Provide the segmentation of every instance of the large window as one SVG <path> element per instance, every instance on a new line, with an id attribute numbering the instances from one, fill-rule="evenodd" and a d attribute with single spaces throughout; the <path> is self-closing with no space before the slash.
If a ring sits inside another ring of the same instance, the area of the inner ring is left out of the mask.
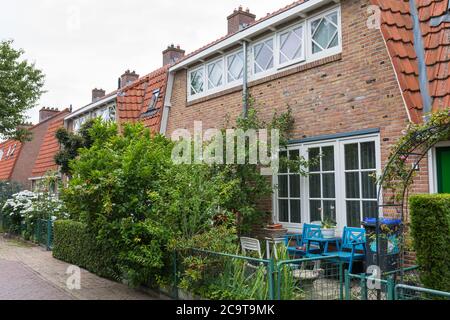
<path id="1" fill-rule="evenodd" d="M 310 165 L 308 176 L 299 176 L 284 166 L 280 166 L 280 173 L 275 177 L 274 182 L 278 188 L 274 198 L 275 220 L 292 229 L 300 229 L 303 223 L 330 220 L 336 221 L 340 230 L 345 226 L 359 227 L 365 217 L 375 217 L 379 210 L 377 203 L 377 190 L 376 177 L 380 172 L 379 137 L 375 134 L 356 138 L 345 138 L 328 141 L 323 141 L 289 146 L 288 150 L 280 152 L 280 158 L 290 158 L 301 156 L 314 160 Z"/>
<path id="2" fill-rule="evenodd" d="M 300 175 L 292 171 L 285 165 L 281 165 L 280 172 L 278 176 L 278 199 L 279 221 L 281 222 L 297 224 L 302 222 L 301 219 L 301 186 Z M 292 160 L 299 159 L 299 150 L 284 151 L 280 155 L 280 159 L 290 159 Z M 280 161 L 283 164 L 283 160 Z"/>
<path id="3" fill-rule="evenodd" d="M 292 67 L 299 63 L 307 63 L 341 51 L 340 6 L 318 14 L 314 15 L 296 22 L 253 42 L 248 43 L 248 76 L 250 81 L 273 74 L 282 69 Z M 244 74 L 244 64 L 246 55 L 242 50 L 225 54 L 219 58 L 204 63 L 189 70 L 187 83 L 188 100 L 193 100 L 241 84 Z"/>

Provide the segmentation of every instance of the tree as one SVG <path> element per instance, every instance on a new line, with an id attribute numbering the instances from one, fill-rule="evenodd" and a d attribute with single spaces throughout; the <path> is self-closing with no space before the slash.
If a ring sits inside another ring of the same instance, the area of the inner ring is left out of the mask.
<path id="1" fill-rule="evenodd" d="M 79 152 L 79 149 L 84 148 L 90 148 L 93 143 L 93 141 L 88 131 L 93 127 L 94 123 L 94 119 L 91 119 L 82 125 L 80 131 L 77 133 L 73 133 L 68 131 L 64 128 L 60 128 L 56 133 L 56 137 L 59 143 L 62 147 L 60 151 L 55 155 L 55 163 L 61 167 L 61 173 L 66 175 L 71 176 L 71 170 L 69 164 L 69 162 L 77 157 Z"/>
<path id="2" fill-rule="evenodd" d="M 43 92 L 42 88 L 44 84 L 44 76 L 42 72 L 35 67 L 34 63 L 30 63 L 26 60 L 20 59 L 25 52 L 21 49 L 17 50 L 12 47 L 13 41 L 9 40 L 7 41 L 0 41 L 0 137 L 17 139 L 22 141 L 26 139 L 28 135 L 28 131 L 20 127 L 26 120 L 25 112 L 34 107 Z"/>

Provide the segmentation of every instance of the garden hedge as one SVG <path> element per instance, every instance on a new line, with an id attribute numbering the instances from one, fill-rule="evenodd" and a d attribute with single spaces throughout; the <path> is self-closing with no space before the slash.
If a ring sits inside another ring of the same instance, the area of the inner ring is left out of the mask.
<path id="1" fill-rule="evenodd" d="M 413 239 L 418 263 L 421 268 L 421 280 L 424 286 L 435 290 L 450 291 L 450 195 L 418 195 L 410 197 L 411 233 Z"/>
<path id="2" fill-rule="evenodd" d="M 117 272 L 114 268 L 115 264 L 114 258 L 110 251 L 100 246 L 93 235 L 89 233 L 85 224 L 78 222 L 67 220 L 61 220 L 54 223 L 54 233 L 53 254 L 54 258 L 76 265 L 100 276 L 112 279 L 118 279 Z"/>

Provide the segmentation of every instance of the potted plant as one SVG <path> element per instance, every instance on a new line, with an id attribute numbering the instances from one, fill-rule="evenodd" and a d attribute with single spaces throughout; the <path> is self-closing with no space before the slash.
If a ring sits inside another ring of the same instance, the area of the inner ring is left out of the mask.
<path id="1" fill-rule="evenodd" d="M 330 219 L 327 219 L 322 222 L 321 232 L 322 230 L 322 236 L 326 239 L 336 238 L 336 228 L 337 227 L 336 222 L 335 222 Z"/>

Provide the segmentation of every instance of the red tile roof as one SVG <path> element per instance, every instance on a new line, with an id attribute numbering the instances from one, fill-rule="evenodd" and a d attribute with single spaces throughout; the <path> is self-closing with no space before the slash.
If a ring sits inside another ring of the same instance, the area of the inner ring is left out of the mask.
<path id="1" fill-rule="evenodd" d="M 169 66 L 165 66 L 143 77 L 120 90 L 117 97 L 117 106 L 119 121 L 120 125 L 126 122 L 136 122 L 140 120 L 149 128 L 154 132 L 159 132 L 163 107 L 164 103 Z M 155 90 L 161 90 L 154 111 L 149 114 L 145 115 Z"/>
<path id="2" fill-rule="evenodd" d="M 380 7 L 382 20 L 381 31 L 384 38 L 395 69 L 404 98 L 412 121 L 420 122 L 423 115 L 423 105 L 419 83 L 419 71 L 416 53 L 414 47 L 413 19 L 411 15 L 409 2 L 405 0 L 371 0 L 372 3 Z M 450 106 L 450 75 L 449 71 L 450 55 L 450 23 L 444 22 L 435 27 L 431 26 L 431 19 L 448 13 L 448 5 L 450 0 L 416 0 L 425 52 L 425 60 L 429 85 L 429 91 L 432 101 L 432 109 L 436 110 L 445 108 Z"/>
<path id="3" fill-rule="evenodd" d="M 67 109 L 62 111 L 58 114 L 53 117 L 48 127 L 39 151 L 39 153 L 33 168 L 32 173 L 32 177 L 41 177 L 45 175 L 48 171 L 57 170 L 58 168 L 54 160 L 56 153 L 60 150 L 60 146 L 55 136 L 57 130 L 64 126 L 64 117 L 68 115 L 69 111 Z"/>
<path id="4" fill-rule="evenodd" d="M 1 157 L 0 162 L 0 180 L 10 180 L 16 162 L 19 156 L 21 149 L 22 145 L 20 142 L 13 140 L 8 140 L 0 144 L 0 153 Z M 10 152 L 14 149 L 14 153 L 7 156 L 8 152 L 12 153 Z"/>

